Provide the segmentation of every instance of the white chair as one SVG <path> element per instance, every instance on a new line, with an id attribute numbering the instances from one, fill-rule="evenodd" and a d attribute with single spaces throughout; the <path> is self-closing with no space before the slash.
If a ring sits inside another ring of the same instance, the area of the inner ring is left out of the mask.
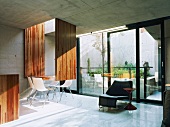
<path id="1" fill-rule="evenodd" d="M 158 76 L 158 72 L 155 72 L 155 80 L 156 86 L 158 90 L 161 90 L 161 88 L 158 83 L 159 78 L 158 80 L 159 77 Z"/>
<path id="2" fill-rule="evenodd" d="M 47 87 L 47 89 L 51 90 L 48 92 L 53 91 L 53 100 L 55 95 L 56 99 L 57 99 L 56 92 L 57 89 L 59 93 L 60 92 L 58 88 L 60 82 L 58 81 L 52 81 Z M 58 101 L 57 100 L 57 102 L 58 102 Z"/>
<path id="3" fill-rule="evenodd" d="M 60 100 L 61 102 L 61 98 L 63 93 L 64 91 L 65 93 L 64 88 L 68 88 L 71 94 L 72 94 L 70 87 L 72 83 L 72 80 L 66 80 L 64 84 L 60 86 L 56 86 L 56 88 L 61 88 L 62 90 L 62 92 L 60 96 Z M 73 98 L 73 95 L 72 96 Z"/>
<path id="4" fill-rule="evenodd" d="M 37 92 L 40 92 L 44 94 L 44 101 L 45 99 L 44 103 L 45 105 L 46 100 L 48 95 L 47 95 L 49 90 L 44 86 L 44 82 L 43 82 L 42 78 L 37 78 L 33 77 L 32 80 L 33 80 L 34 88 L 36 89 L 36 93 L 34 95 L 32 100 L 36 97 L 34 96 L 36 96 Z M 30 105 L 31 104 L 32 106 L 32 101 L 31 101 Z"/>
<path id="5" fill-rule="evenodd" d="M 158 72 L 155 72 L 155 82 L 158 83 Z"/>
<path id="6" fill-rule="evenodd" d="M 95 81 L 97 84 L 98 85 L 102 85 L 103 84 L 103 80 L 101 74 L 94 74 Z"/>
<path id="7" fill-rule="evenodd" d="M 27 102 L 31 97 L 32 95 L 33 97 L 33 93 L 36 91 L 33 84 L 31 77 L 27 77 L 29 85 L 31 89 L 31 93 L 30 91 L 28 98 L 27 96 Z"/>
<path id="8" fill-rule="evenodd" d="M 95 85 L 95 81 L 94 77 L 89 76 L 89 74 L 85 73 L 83 73 L 82 76 L 82 85 L 85 89 L 85 87 L 88 88 L 88 92 L 90 92 L 90 91 L 93 92 L 94 92 Z M 93 91 L 91 91 L 91 90 L 92 90 Z"/>

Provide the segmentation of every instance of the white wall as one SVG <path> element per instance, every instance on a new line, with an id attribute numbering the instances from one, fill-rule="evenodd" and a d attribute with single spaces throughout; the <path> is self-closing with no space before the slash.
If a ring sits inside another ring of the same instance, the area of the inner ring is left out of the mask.
<path id="1" fill-rule="evenodd" d="M 55 19 L 51 19 L 53 20 L 46 21 L 45 24 L 45 34 L 52 33 L 50 32 L 55 32 Z"/>
<path id="2" fill-rule="evenodd" d="M 54 61 L 55 57 L 55 38 L 54 36 L 50 36 L 46 35 L 45 38 L 45 75 L 51 75 L 49 76 L 55 75 L 55 59 Z"/>
<path id="3" fill-rule="evenodd" d="M 20 92 L 24 91 L 28 86 L 28 84 L 26 78 L 24 78 L 24 30 L 15 28 L 2 25 L 0 25 L 0 74 L 19 74 Z"/>
<path id="4" fill-rule="evenodd" d="M 151 75 L 155 75 L 155 71 L 158 71 L 158 63 L 157 65 L 158 61 L 158 41 L 154 39 L 154 38 L 151 34 L 153 33 L 148 33 L 150 32 L 146 30 L 146 31 L 141 32 L 140 35 L 140 46 L 141 44 L 140 51 L 140 66 L 142 67 L 145 62 L 148 62 L 150 67 L 152 67 L 154 68 L 150 68 L 149 72 L 150 72 Z"/>
<path id="5" fill-rule="evenodd" d="M 101 66 L 102 68 L 102 51 L 101 53 L 102 49 L 102 34 L 100 33 L 96 34 L 93 34 L 85 36 L 80 37 L 80 66 L 83 67 L 87 68 L 87 62 L 89 58 L 90 60 L 90 67 L 97 67 Z M 104 33 L 103 38 L 103 42 L 105 46 L 106 50 L 107 50 L 106 44 L 107 46 L 107 39 L 106 37 L 107 33 Z M 107 61 L 106 52 L 105 53 L 105 61 Z"/>
<path id="6" fill-rule="evenodd" d="M 111 48 L 111 52 L 112 66 L 123 66 L 125 65 L 125 61 L 126 61 L 130 64 L 131 63 L 136 64 L 136 43 L 135 38 L 136 40 L 135 36 L 136 32 L 135 30 L 129 30 L 127 31 L 120 32 L 114 33 L 113 32 L 110 36 Z"/>

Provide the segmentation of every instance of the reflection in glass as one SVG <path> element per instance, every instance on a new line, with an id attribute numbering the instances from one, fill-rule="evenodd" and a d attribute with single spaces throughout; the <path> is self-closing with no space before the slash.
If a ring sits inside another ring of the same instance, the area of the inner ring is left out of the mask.
<path id="1" fill-rule="evenodd" d="M 107 79 L 103 77 L 103 72 L 106 71 L 107 71 L 107 55 L 106 51 L 107 47 L 107 33 L 96 33 L 98 34 L 93 34 L 80 37 L 80 58 L 81 80 L 82 94 L 99 95 L 101 95 L 103 92 L 103 88 L 105 92 L 107 89 Z"/>
<path id="2" fill-rule="evenodd" d="M 144 68 L 142 69 L 141 70 L 141 76 L 140 91 L 141 99 L 157 100 L 161 101 L 161 79 L 159 79 L 161 74 L 161 49 L 158 47 L 161 47 L 160 34 L 160 25 L 154 25 L 156 26 L 151 26 L 143 28 L 140 28 L 140 66 Z"/>
<path id="3" fill-rule="evenodd" d="M 112 74 L 111 83 L 115 82 L 113 81 L 115 80 L 132 80 L 133 82 L 133 88 L 136 88 L 136 51 L 136 30 L 130 30 L 126 31 L 120 32 L 110 34 L 111 55 L 111 72 Z M 133 98 L 137 97 L 136 96 L 136 92 L 133 92 Z"/>

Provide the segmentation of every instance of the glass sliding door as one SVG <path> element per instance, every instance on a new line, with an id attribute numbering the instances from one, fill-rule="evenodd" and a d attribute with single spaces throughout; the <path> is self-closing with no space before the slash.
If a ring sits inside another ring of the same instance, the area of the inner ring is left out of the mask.
<path id="1" fill-rule="evenodd" d="M 140 28 L 140 34 L 139 32 L 140 38 L 140 97 L 141 99 L 145 99 L 152 100 L 161 101 L 162 97 L 160 96 L 162 95 L 161 90 L 161 44 L 160 25 L 153 25 L 155 26 L 151 26 Z"/>
<path id="2" fill-rule="evenodd" d="M 134 28 L 133 30 L 121 31 L 123 32 L 110 33 L 110 48 L 111 56 L 110 54 L 111 68 L 111 74 L 112 76 L 111 81 L 111 85 L 114 81 L 115 80 L 129 80 L 133 81 L 133 88 L 136 88 L 136 31 Z M 133 94 L 133 98 L 136 98 L 136 91 L 134 91 Z"/>
<path id="3" fill-rule="evenodd" d="M 107 46 L 107 33 L 98 33 L 96 34 L 92 34 L 84 36 L 79 37 L 80 39 L 80 79 L 81 89 L 80 93 L 84 94 L 95 95 L 100 95 L 105 91 L 107 90 L 107 80 L 103 77 L 103 73 L 107 71 L 107 50 L 106 52 Z"/>

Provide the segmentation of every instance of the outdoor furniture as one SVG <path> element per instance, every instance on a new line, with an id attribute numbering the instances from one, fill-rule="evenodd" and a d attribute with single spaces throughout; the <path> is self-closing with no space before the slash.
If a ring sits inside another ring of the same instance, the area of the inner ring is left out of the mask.
<path id="1" fill-rule="evenodd" d="M 129 94 L 122 88 L 132 88 L 132 83 L 133 85 L 132 81 L 114 81 L 110 88 L 107 90 L 106 94 L 103 94 L 99 96 L 99 108 L 106 107 L 112 107 L 116 108 L 116 104 L 117 100 L 127 99 L 129 98 Z"/>
<path id="2" fill-rule="evenodd" d="M 30 103 L 30 105 L 32 105 L 32 101 L 35 97 L 38 91 L 39 92 L 40 92 L 44 94 L 44 105 L 45 103 L 47 98 L 48 92 L 49 90 L 44 86 L 44 82 L 43 82 L 42 78 L 37 78 L 33 77 L 32 79 L 33 81 L 34 87 L 36 90 L 34 95 Z"/>
<path id="3" fill-rule="evenodd" d="M 33 97 L 33 92 L 34 94 L 35 90 L 31 77 L 27 77 L 29 85 L 31 89 L 31 91 L 28 96 L 27 98 L 27 102 L 31 97 L 32 95 Z"/>
<path id="4" fill-rule="evenodd" d="M 98 86 L 103 84 L 103 79 L 101 75 L 102 74 L 94 74 L 94 78 L 96 83 L 97 83 Z"/>
<path id="5" fill-rule="evenodd" d="M 61 88 L 62 90 L 62 92 L 60 96 L 60 100 L 61 102 L 62 95 L 64 91 L 65 93 L 64 88 L 68 88 L 71 94 L 72 94 L 70 87 L 72 83 L 72 80 L 66 80 L 64 84 L 60 86 L 59 85 L 55 87 L 57 88 Z M 73 95 L 72 96 L 73 98 Z"/>
<path id="6" fill-rule="evenodd" d="M 58 92 L 60 92 L 58 88 L 59 86 L 60 81 L 53 81 L 48 84 L 45 84 L 45 87 L 50 90 L 48 93 L 49 95 L 50 91 L 53 91 L 53 100 L 55 95 L 56 99 L 57 99 L 56 93 L 58 89 Z M 60 94 L 59 93 L 59 95 L 60 95 Z M 57 102 L 58 102 L 58 101 L 57 100 Z"/>
<path id="7" fill-rule="evenodd" d="M 89 76 L 89 74 L 87 74 L 83 73 L 82 76 L 82 84 L 84 84 L 83 88 L 84 87 L 90 88 L 91 91 L 92 89 L 94 93 L 95 86 L 95 82 L 94 77 Z"/>

